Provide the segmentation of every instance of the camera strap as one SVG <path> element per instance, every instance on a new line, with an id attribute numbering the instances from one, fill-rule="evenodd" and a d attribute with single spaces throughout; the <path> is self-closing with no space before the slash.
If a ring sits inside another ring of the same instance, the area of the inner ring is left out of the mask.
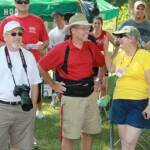
<path id="1" fill-rule="evenodd" d="M 15 86 L 18 85 L 16 83 L 12 69 L 12 64 L 8 50 L 7 46 L 6 48 L 5 46 L 5 53 L 8 66 L 9 70 L 10 69 L 12 76 Z M 27 66 L 24 55 L 21 49 L 19 47 L 19 51 L 20 57 L 21 57 L 22 65 L 26 74 L 27 80 L 30 87 L 30 84 L 27 72 Z"/>

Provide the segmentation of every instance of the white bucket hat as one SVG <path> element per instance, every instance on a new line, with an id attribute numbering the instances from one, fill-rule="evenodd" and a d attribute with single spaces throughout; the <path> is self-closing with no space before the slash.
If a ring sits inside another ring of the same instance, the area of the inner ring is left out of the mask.
<path id="1" fill-rule="evenodd" d="M 20 28 L 21 30 L 25 30 L 24 29 L 20 24 L 19 22 L 15 21 L 10 21 L 6 23 L 4 27 L 3 34 L 5 34 L 5 33 L 10 31 L 16 28 Z"/>
<path id="2" fill-rule="evenodd" d="M 91 26 L 93 25 L 89 23 L 85 15 L 80 13 L 77 13 L 71 17 L 69 21 L 69 23 L 66 27 L 65 29 L 66 33 L 68 33 L 71 27 L 75 25 L 82 25 L 87 26 Z"/>

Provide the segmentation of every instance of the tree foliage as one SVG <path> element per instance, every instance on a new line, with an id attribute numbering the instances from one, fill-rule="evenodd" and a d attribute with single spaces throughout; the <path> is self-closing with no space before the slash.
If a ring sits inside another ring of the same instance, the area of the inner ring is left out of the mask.
<path id="1" fill-rule="evenodd" d="M 104 0 L 116 6 L 120 6 L 119 7 L 123 5 L 125 3 L 129 1 L 127 0 Z"/>
<path id="2" fill-rule="evenodd" d="M 119 14 L 117 22 L 118 26 L 119 25 L 126 20 L 129 19 L 129 14 L 128 7 L 128 3 L 124 3 L 120 8 Z"/>

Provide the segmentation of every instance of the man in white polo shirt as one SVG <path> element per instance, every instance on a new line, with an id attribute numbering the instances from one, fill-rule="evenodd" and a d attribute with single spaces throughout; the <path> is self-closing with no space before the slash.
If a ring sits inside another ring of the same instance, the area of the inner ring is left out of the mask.
<path id="1" fill-rule="evenodd" d="M 31 150 L 33 146 L 33 126 L 35 115 L 35 108 L 37 103 L 38 89 L 38 85 L 41 81 L 35 59 L 31 52 L 27 51 L 21 46 L 22 44 L 23 27 L 19 23 L 15 21 L 9 21 L 4 27 L 3 34 L 5 42 L 4 46 L 0 47 L 0 76 L 1 80 L 0 89 L 0 143 L 0 150 L 8 150 L 8 143 L 10 143 L 10 147 L 16 150 Z"/>
<path id="2" fill-rule="evenodd" d="M 56 22 L 56 27 L 51 30 L 50 29 L 48 36 L 49 34 L 49 48 L 51 48 L 60 43 L 64 41 L 65 37 L 65 24 L 64 15 L 62 13 L 58 12 L 53 12 L 51 16 L 53 17 L 55 24 Z"/>

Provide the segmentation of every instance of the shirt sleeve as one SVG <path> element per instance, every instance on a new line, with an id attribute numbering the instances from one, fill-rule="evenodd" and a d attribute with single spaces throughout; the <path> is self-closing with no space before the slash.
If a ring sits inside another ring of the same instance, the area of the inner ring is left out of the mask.
<path id="1" fill-rule="evenodd" d="M 43 70 L 47 72 L 48 71 L 56 68 L 62 64 L 64 56 L 64 53 L 63 55 L 61 54 L 65 52 L 62 50 L 65 49 L 65 46 L 58 44 L 60 45 L 56 46 L 49 51 L 45 56 L 40 59 L 39 64 L 42 68 Z"/>
<path id="2" fill-rule="evenodd" d="M 4 25 L 6 24 L 6 20 L 4 20 L 1 22 L 0 29 L 0 41 L 4 41 L 3 34 Z"/>
<path id="3" fill-rule="evenodd" d="M 40 28 L 40 41 L 45 41 L 49 39 L 48 37 L 48 33 L 45 27 L 43 20 L 40 18 L 39 17 L 40 26 L 41 30 Z"/>
<path id="4" fill-rule="evenodd" d="M 145 52 L 143 56 L 143 62 L 144 70 L 147 71 L 145 70 L 150 70 L 150 52 L 146 51 Z"/>

